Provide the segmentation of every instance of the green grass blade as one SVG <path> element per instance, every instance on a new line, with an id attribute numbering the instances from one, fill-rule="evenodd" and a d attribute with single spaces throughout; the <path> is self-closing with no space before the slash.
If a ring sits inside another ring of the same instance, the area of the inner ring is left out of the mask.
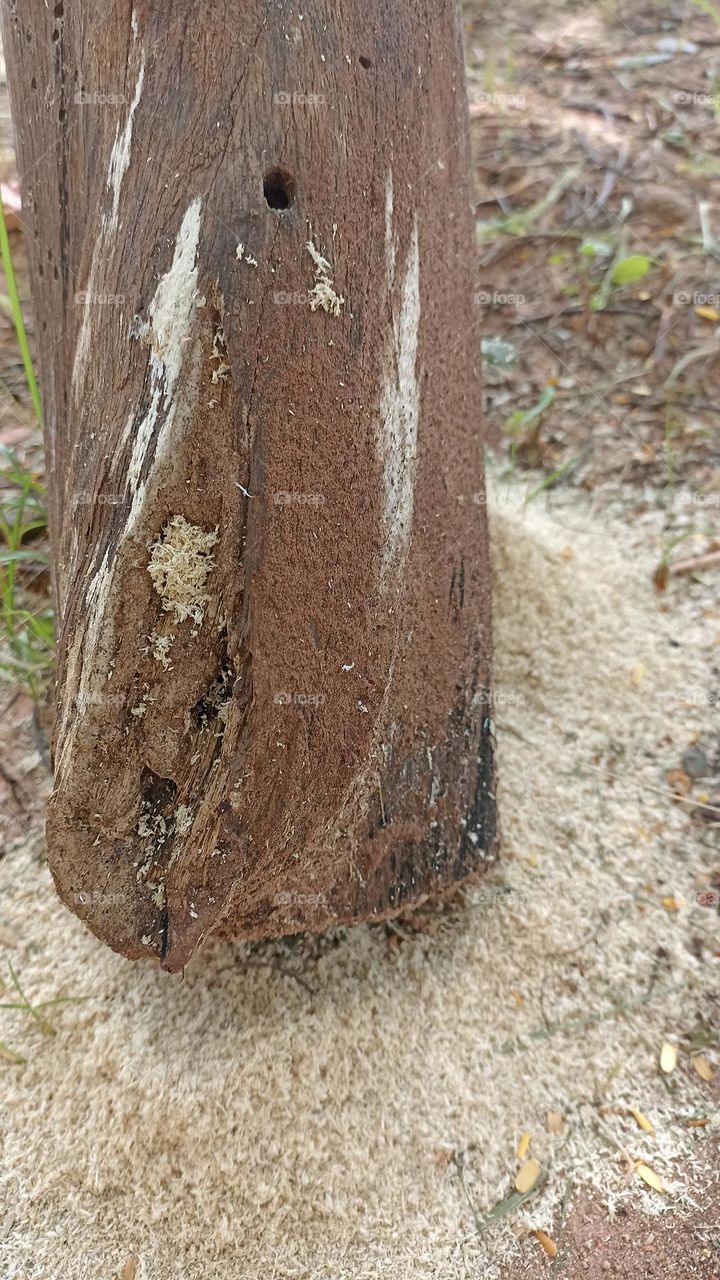
<path id="1" fill-rule="evenodd" d="M 718 26 L 720 26 L 720 8 L 709 2 L 711 0 L 693 0 L 697 7 L 710 16 L 711 16 Z"/>
<path id="2" fill-rule="evenodd" d="M 12 551 L 0 551 L 0 564 L 6 564 L 19 561 L 34 562 L 43 565 L 48 564 L 48 556 L 44 553 L 32 550 L 14 550 Z"/>
<path id="3" fill-rule="evenodd" d="M 0 249 L 7 285 L 14 325 L 25 372 L 26 379 L 37 417 L 38 423 L 42 424 L 42 409 L 39 391 L 34 371 L 18 294 L 2 200 L 0 198 Z"/>
<path id="4" fill-rule="evenodd" d="M 35 1020 L 46 1035 L 53 1036 L 57 1034 L 56 1030 L 49 1021 L 40 1014 L 35 1006 L 32 1005 L 22 988 L 11 962 L 8 960 L 8 965 L 12 982 L 27 1013 Z"/>
<path id="5" fill-rule="evenodd" d="M 0 1041 L 0 1057 L 10 1062 L 17 1064 L 24 1064 L 28 1061 L 25 1057 L 9 1048 L 4 1042 Z"/>
<path id="6" fill-rule="evenodd" d="M 569 459 L 545 477 L 542 482 L 529 493 L 525 498 L 524 505 L 528 505 L 531 502 L 541 493 L 551 488 L 581 461 L 585 456 L 588 450 L 584 450 Z"/>

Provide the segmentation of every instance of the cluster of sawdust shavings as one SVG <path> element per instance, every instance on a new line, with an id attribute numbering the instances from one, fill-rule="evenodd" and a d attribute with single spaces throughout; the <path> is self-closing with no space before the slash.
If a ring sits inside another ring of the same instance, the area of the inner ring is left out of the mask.
<path id="1" fill-rule="evenodd" d="M 240 261 L 244 261 L 249 265 L 256 267 L 258 266 L 258 262 L 254 255 L 246 252 L 244 244 L 241 241 L 236 248 L 236 258 Z"/>
<path id="2" fill-rule="evenodd" d="M 144 683 L 141 695 L 138 701 L 130 710 L 130 714 L 137 718 L 141 718 L 146 714 L 147 708 L 149 703 L 156 700 L 150 694 L 148 685 Z"/>
<path id="3" fill-rule="evenodd" d="M 190 618 L 198 625 L 203 621 L 204 607 L 209 598 L 206 588 L 208 578 L 215 565 L 211 552 L 218 539 L 218 529 L 207 531 L 196 525 L 191 524 L 181 515 L 174 515 L 164 528 L 159 539 L 150 546 L 151 553 L 148 569 L 155 590 L 161 597 L 164 611 L 172 612 L 178 623 Z"/>
<path id="4" fill-rule="evenodd" d="M 170 658 L 170 650 L 176 638 L 172 635 L 158 635 L 154 630 L 148 638 L 148 647 L 146 651 L 150 653 L 155 660 L 162 666 L 164 670 L 172 670 L 172 665 Z"/>
<path id="5" fill-rule="evenodd" d="M 186 836 L 192 828 L 194 817 L 192 810 L 186 805 L 181 805 L 167 819 L 161 815 L 146 811 L 141 814 L 137 828 L 138 833 L 142 839 L 151 839 L 162 842 L 168 837 L 173 835 Z"/>
<path id="6" fill-rule="evenodd" d="M 227 360 L 227 348 L 224 330 L 221 326 L 214 332 L 211 359 L 218 362 L 217 366 L 212 370 L 211 382 L 216 385 L 221 382 L 227 382 L 230 374 L 231 368 Z"/>
<path id="7" fill-rule="evenodd" d="M 167 899 L 166 886 L 161 882 L 152 882 L 148 881 L 148 885 L 152 891 L 152 899 L 155 905 L 161 910 L 166 905 Z"/>
<path id="8" fill-rule="evenodd" d="M 321 309 L 334 316 L 338 317 L 346 299 L 336 293 L 331 277 L 331 266 L 310 239 L 306 246 L 314 264 L 315 284 L 309 295 L 310 299 L 310 307 L 312 311 Z"/>
<path id="9" fill-rule="evenodd" d="M 137 832 L 142 839 L 164 839 L 167 834 L 167 824 L 164 818 L 160 815 L 155 815 L 144 813 L 140 816 L 137 828 Z"/>
<path id="10" fill-rule="evenodd" d="M 193 821 L 193 814 L 191 809 L 185 805 L 179 805 L 175 813 L 175 833 L 182 836 L 188 834 L 192 827 Z"/>

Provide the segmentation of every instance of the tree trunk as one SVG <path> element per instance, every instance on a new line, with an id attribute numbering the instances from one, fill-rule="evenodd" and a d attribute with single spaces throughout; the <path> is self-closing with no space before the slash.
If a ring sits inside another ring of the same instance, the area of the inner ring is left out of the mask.
<path id="1" fill-rule="evenodd" d="M 41 360 L 59 634 L 53 792 L 48 819 L 49 860 L 61 898 L 109 945 L 131 957 L 158 956 L 169 970 L 179 970 L 210 931 L 257 937 L 383 917 L 477 874 L 495 854 L 488 561 L 473 290 L 474 250 L 467 182 L 466 109 L 459 18 L 454 0 L 309 0 L 303 5 L 170 2 L 2 0 Z"/>

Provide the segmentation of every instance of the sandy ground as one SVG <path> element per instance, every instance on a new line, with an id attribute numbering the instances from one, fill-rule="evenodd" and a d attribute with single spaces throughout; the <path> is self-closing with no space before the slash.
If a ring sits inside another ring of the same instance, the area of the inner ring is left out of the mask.
<path id="1" fill-rule="evenodd" d="M 54 1035 L 22 1009 L 0 1009 L 0 1037 L 25 1062 L 2 1062 L 0 1273 L 6 1280 L 247 1277 L 485 1277 L 608 1275 L 665 1276 L 674 1247 L 683 1259 L 682 1277 L 718 1274 L 717 1081 L 702 1079 L 692 1060 L 719 1065 L 712 1030 L 718 1015 L 717 913 L 703 896 L 717 871 L 717 820 L 699 781 L 678 804 L 665 777 L 689 751 L 718 753 L 717 721 L 710 697 L 720 638 L 720 614 L 702 586 L 686 583 L 659 597 L 652 585 L 656 530 L 650 525 L 629 531 L 610 511 L 599 518 L 576 499 L 523 501 L 523 486 L 500 480 L 494 487 L 498 736 L 505 858 L 488 883 L 442 911 L 427 910 L 391 928 L 358 928 L 266 946 L 209 945 L 179 980 L 107 952 L 56 900 L 43 861 L 39 826 L 13 841 L 1 862 L 0 961 L 6 1005 L 18 1001 L 9 965 L 32 1004 L 65 996 L 80 1001 L 43 1009 Z M 541 1173 L 525 1204 L 509 1204 L 524 1134 Z M 658 1065 L 665 1041 L 678 1047 L 677 1067 L 667 1076 Z M 532 1230 L 545 1232 L 560 1250 L 552 1263 Z M 629 1108 L 640 1109 L 654 1132 L 641 1131 Z M 660 1191 L 643 1181 L 640 1166 L 662 1181 Z M 630 1271 L 627 1237 L 642 1269 Z"/>

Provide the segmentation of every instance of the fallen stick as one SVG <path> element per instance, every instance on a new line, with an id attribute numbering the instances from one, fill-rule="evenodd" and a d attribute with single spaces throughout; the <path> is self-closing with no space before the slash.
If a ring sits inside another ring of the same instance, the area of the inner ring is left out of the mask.
<path id="1" fill-rule="evenodd" d="M 671 563 L 668 570 L 670 576 L 678 576 L 691 574 L 698 571 L 720 567 L 720 549 L 702 555 Z"/>

